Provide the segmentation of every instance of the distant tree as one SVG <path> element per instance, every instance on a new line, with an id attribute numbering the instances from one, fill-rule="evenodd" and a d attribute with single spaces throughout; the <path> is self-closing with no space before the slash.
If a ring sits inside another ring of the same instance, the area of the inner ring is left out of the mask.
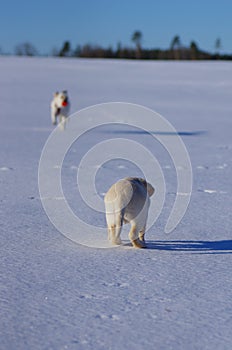
<path id="1" fill-rule="evenodd" d="M 180 59 L 181 41 L 180 38 L 177 34 L 172 40 L 170 46 L 171 54 L 171 58 L 178 59 Z"/>
<path id="2" fill-rule="evenodd" d="M 75 57 L 80 57 L 81 55 L 81 46 L 79 45 L 78 44 L 75 50 L 74 48 L 73 55 Z"/>
<path id="3" fill-rule="evenodd" d="M 215 49 L 217 54 L 219 55 L 220 51 L 222 47 L 221 39 L 219 38 L 217 38 L 215 42 Z"/>
<path id="4" fill-rule="evenodd" d="M 142 32 L 140 31 L 136 31 L 132 34 L 131 41 L 135 43 L 136 47 L 136 57 L 137 59 L 141 58 L 141 50 L 142 52 L 141 48 L 142 34 Z"/>
<path id="5" fill-rule="evenodd" d="M 117 45 L 116 54 L 115 52 L 116 58 L 122 58 L 122 47 L 121 42 L 118 42 Z"/>
<path id="6" fill-rule="evenodd" d="M 104 57 L 107 58 L 114 58 L 114 51 L 112 47 L 110 46 L 105 50 L 104 51 Z"/>
<path id="7" fill-rule="evenodd" d="M 93 48 L 90 44 L 86 44 L 82 47 L 80 55 L 82 57 L 92 57 Z"/>
<path id="8" fill-rule="evenodd" d="M 69 41 L 65 41 L 60 51 L 59 52 L 59 56 L 62 57 L 67 57 L 71 55 L 71 45 Z"/>
<path id="9" fill-rule="evenodd" d="M 197 42 L 192 41 L 190 44 L 190 50 L 191 58 L 192 60 L 196 60 L 198 57 L 199 48 L 198 47 L 196 43 Z"/>
<path id="10" fill-rule="evenodd" d="M 170 47 L 171 50 L 180 49 L 181 45 L 181 41 L 179 36 L 177 35 L 175 36 L 174 37 L 171 42 Z"/>
<path id="11" fill-rule="evenodd" d="M 34 56 L 38 55 L 38 51 L 37 50 L 31 43 L 27 42 L 26 43 L 22 43 L 16 46 L 15 49 L 15 54 L 18 56 Z"/>

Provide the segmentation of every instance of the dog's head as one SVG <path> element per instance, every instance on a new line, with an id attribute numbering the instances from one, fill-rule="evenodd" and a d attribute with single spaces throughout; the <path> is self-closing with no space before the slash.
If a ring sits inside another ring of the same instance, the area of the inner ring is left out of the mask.
<path id="1" fill-rule="evenodd" d="M 146 179 L 140 178 L 136 178 L 130 177 L 132 178 L 128 178 L 129 180 L 138 182 L 139 183 L 143 185 L 146 189 L 149 196 L 150 197 L 154 194 L 155 190 L 152 185 L 145 180 Z"/>
<path id="2" fill-rule="evenodd" d="M 57 108 L 63 108 L 68 106 L 69 102 L 68 98 L 68 94 L 66 90 L 65 90 L 61 92 L 57 92 L 54 94 L 54 98 Z"/>
<path id="3" fill-rule="evenodd" d="M 154 194 L 155 190 L 152 185 L 145 180 L 141 178 L 139 178 L 139 180 L 145 187 L 150 198 L 153 194 Z"/>

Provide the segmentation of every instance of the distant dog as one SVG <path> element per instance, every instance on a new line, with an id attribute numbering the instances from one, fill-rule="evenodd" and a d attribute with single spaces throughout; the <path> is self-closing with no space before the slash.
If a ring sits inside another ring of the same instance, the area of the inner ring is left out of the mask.
<path id="1" fill-rule="evenodd" d="M 62 130 L 66 129 L 65 128 L 66 121 L 70 110 L 70 104 L 68 96 L 67 91 L 63 91 L 61 92 L 56 92 L 53 99 L 51 103 L 51 114 L 52 124 L 55 125 L 57 124 L 57 120 L 58 118 L 60 129 Z"/>
<path id="2" fill-rule="evenodd" d="M 133 246 L 139 248 L 144 248 L 146 247 L 144 238 L 148 214 L 148 210 L 150 205 L 150 198 L 155 191 L 151 184 L 147 183 L 144 179 L 129 177 L 118 181 L 118 182 L 111 186 L 111 187 L 106 194 L 104 199 L 106 212 L 106 218 L 108 230 L 108 236 L 113 244 L 121 244 L 121 240 L 120 236 L 123 223 L 131 223 L 131 229 L 129 233 L 129 237 Z"/>

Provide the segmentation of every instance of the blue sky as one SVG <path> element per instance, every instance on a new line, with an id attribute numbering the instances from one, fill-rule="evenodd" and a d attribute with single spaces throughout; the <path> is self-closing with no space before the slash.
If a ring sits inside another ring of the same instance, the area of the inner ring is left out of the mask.
<path id="1" fill-rule="evenodd" d="M 82 45 L 86 43 L 97 44 L 107 47 L 111 45 L 114 49 L 119 41 L 124 46 L 132 46 L 131 37 L 134 30 L 140 30 L 143 35 L 143 47 L 150 48 L 166 48 L 170 46 L 170 42 L 174 35 L 179 35 L 184 45 L 188 45 L 194 39 L 200 48 L 210 51 L 214 51 L 215 40 L 219 37 L 222 43 L 222 52 L 232 53 L 232 0 L 226 0 L 171 0 L 68 0 L 64 1 L 56 0 L 41 0 L 37 1 L 21 0 L 7 0 L 1 3 L 0 20 L 0 48 L 5 52 L 12 52 L 17 44 L 27 41 L 32 42 L 41 54 L 50 53 L 53 48 L 60 48 L 64 40 L 69 40 L 74 49 L 78 44 Z"/>

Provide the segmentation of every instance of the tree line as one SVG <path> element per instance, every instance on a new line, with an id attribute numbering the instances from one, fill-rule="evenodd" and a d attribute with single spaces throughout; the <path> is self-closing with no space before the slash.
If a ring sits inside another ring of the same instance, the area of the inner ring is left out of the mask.
<path id="1" fill-rule="evenodd" d="M 147 49 L 142 47 L 143 35 L 141 31 L 135 30 L 131 37 L 131 42 L 133 43 L 133 47 L 122 46 L 119 42 L 115 50 L 111 47 L 105 48 L 98 45 L 86 44 L 82 46 L 80 45 L 73 49 L 69 40 L 65 41 L 59 49 L 53 49 L 49 56 L 62 57 L 71 57 L 94 58 L 138 59 L 171 60 L 213 60 L 217 59 L 232 60 L 232 55 L 225 54 L 221 54 L 222 44 L 220 38 L 217 38 L 214 45 L 215 51 L 212 53 L 202 50 L 195 41 L 191 41 L 188 46 L 183 45 L 179 35 L 175 35 L 171 41 L 169 48 L 165 49 L 153 48 L 155 49 Z M 30 43 L 23 43 L 15 46 L 15 55 L 22 56 L 38 56 L 39 54 L 37 49 Z"/>

